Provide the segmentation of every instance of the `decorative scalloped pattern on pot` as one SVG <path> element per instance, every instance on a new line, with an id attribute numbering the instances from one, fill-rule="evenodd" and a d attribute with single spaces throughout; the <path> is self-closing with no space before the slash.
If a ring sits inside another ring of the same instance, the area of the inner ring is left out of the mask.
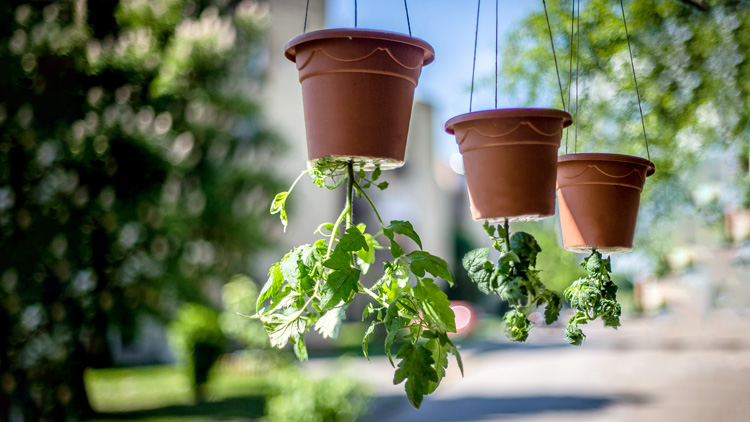
<path id="1" fill-rule="evenodd" d="M 430 62 L 433 56 L 432 48 L 422 40 L 395 33 L 355 29 L 351 30 L 327 30 L 308 33 L 291 40 L 287 46 L 287 57 L 296 62 L 302 87 L 309 160 L 314 161 L 322 158 L 348 160 L 352 159 L 374 163 L 384 163 L 384 169 L 399 167 L 403 164 L 414 93 L 423 65 Z"/>
<path id="2" fill-rule="evenodd" d="M 655 170 L 653 163 L 642 158 L 615 154 L 571 154 L 559 157 L 557 183 L 560 218 L 564 249 L 575 252 L 590 253 L 593 248 L 603 253 L 617 253 L 628 252 L 632 250 L 641 193 L 646 180 Z"/>
<path id="3" fill-rule="evenodd" d="M 469 194 L 472 216 L 476 220 L 496 221 L 508 218 L 514 221 L 528 221 L 549 217 L 555 214 L 555 179 L 557 163 L 557 153 L 562 135 L 562 129 L 570 124 L 570 115 L 564 111 L 549 109 L 505 109 L 475 112 L 455 117 L 447 122 L 446 131 L 455 134 L 464 162 L 464 168 Z"/>

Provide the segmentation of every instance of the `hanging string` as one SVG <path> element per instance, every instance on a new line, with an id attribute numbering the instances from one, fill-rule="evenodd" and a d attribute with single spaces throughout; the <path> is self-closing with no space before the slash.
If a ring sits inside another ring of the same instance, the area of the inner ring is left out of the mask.
<path id="1" fill-rule="evenodd" d="M 354 26 L 356 29 L 358 24 L 357 19 L 357 13 L 358 15 L 357 8 L 357 0 L 354 0 Z"/>
<path id="2" fill-rule="evenodd" d="M 473 60 L 472 73 L 470 95 L 470 99 L 469 112 L 473 111 L 472 110 L 473 95 L 474 89 L 475 73 L 477 53 L 478 35 L 481 0 L 477 0 L 477 13 L 475 35 L 475 40 Z"/>
<path id="3" fill-rule="evenodd" d="M 306 4 L 304 21 L 303 28 L 303 33 L 306 33 L 306 29 L 307 25 L 308 17 L 309 6 L 310 0 L 307 0 Z"/>
<path id="4" fill-rule="evenodd" d="M 568 111 L 570 111 L 570 107 L 571 103 L 570 99 L 571 95 L 572 77 L 572 68 L 573 46 L 573 40 L 575 16 L 575 1 L 571 1 L 572 6 L 571 15 L 571 27 L 570 44 L 569 65 L 569 69 L 568 94 Z M 567 127 L 566 129 L 565 153 L 568 154 L 568 147 L 569 131 Z"/>
<path id="5" fill-rule="evenodd" d="M 497 110 L 498 96 L 498 50 L 499 40 L 498 36 L 499 30 L 499 0 L 496 0 L 495 19 L 495 73 L 494 77 L 495 85 L 495 89 L 494 106 Z"/>
<path id="6" fill-rule="evenodd" d="M 555 66 L 557 74 L 557 78 L 560 91 L 560 93 L 563 109 L 564 111 L 566 108 L 565 102 L 561 80 L 556 55 L 551 27 L 549 19 L 547 7 L 546 0 L 542 0 L 543 2 L 546 20 L 549 35 L 552 49 Z"/>
<path id="7" fill-rule="evenodd" d="M 630 57 L 631 63 L 631 67 L 634 79 L 635 88 L 637 96 L 639 110 L 642 126 L 646 149 L 648 159 L 650 160 L 650 156 L 649 147 L 643 114 L 637 80 L 634 65 L 632 50 L 629 38 L 623 2 L 624 1 L 620 0 L 620 2 L 623 20 Z"/>
<path id="8" fill-rule="evenodd" d="M 576 116 L 574 122 L 576 129 L 575 140 L 573 143 L 574 148 L 572 152 L 578 153 L 578 78 L 580 66 L 578 64 L 578 57 L 580 56 L 581 48 L 581 0 L 578 0 L 578 17 L 576 20 L 576 84 Z"/>
<path id="9" fill-rule="evenodd" d="M 409 36 L 412 36 L 409 13 L 408 9 L 407 0 L 404 0 L 404 4 L 406 13 L 407 22 L 409 34 Z"/>

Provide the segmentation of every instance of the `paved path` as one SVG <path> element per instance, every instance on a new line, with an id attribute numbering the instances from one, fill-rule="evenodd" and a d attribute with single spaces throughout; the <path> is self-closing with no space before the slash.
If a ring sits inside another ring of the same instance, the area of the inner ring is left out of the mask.
<path id="1" fill-rule="evenodd" d="M 539 328 L 527 346 L 510 345 L 500 340 L 477 342 L 464 345 L 465 378 L 461 378 L 453 361 L 445 379 L 436 393 L 425 398 L 420 410 L 413 409 L 405 399 L 402 386 L 390 385 L 393 371 L 386 359 L 378 358 L 369 364 L 361 359 L 353 359 L 345 364 L 321 361 L 311 363 L 312 370 L 330 370 L 331 365 L 348 367 L 351 373 L 368 380 L 377 396 L 366 422 L 541 421 L 750 421 L 750 317 L 730 314 L 695 320 L 673 319 L 639 320 L 629 321 L 618 331 L 590 327 L 586 344 L 581 347 L 568 346 L 558 341 L 562 333 L 560 328 Z"/>

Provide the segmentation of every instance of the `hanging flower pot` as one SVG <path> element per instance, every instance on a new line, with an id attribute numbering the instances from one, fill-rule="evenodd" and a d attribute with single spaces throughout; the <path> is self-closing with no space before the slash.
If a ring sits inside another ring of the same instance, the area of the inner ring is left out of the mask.
<path id="1" fill-rule="evenodd" d="M 446 131 L 455 135 L 462 155 L 473 220 L 500 220 L 506 218 L 516 221 L 533 220 L 553 216 L 555 212 L 555 186 L 557 155 L 563 129 L 572 123 L 571 117 L 567 112 L 554 109 L 528 109 L 519 108 L 490 110 L 468 113 L 454 117 L 446 123 Z"/>
<path id="2" fill-rule="evenodd" d="M 392 32 L 357 29 L 330 29 L 306 33 L 291 40 L 286 47 L 286 57 L 296 63 L 302 88 L 309 160 L 327 159 L 364 161 L 367 167 L 395 168 L 403 165 L 414 93 L 423 66 L 434 60 L 434 50 L 426 41 Z"/>
<path id="3" fill-rule="evenodd" d="M 590 252 L 594 249 L 605 254 L 628 252 L 633 249 L 633 241 L 641 194 L 647 177 L 655 172 L 655 165 L 647 159 L 627 155 L 595 153 L 560 155 L 558 162 L 557 184 L 560 218 L 564 249 L 575 252 Z"/>

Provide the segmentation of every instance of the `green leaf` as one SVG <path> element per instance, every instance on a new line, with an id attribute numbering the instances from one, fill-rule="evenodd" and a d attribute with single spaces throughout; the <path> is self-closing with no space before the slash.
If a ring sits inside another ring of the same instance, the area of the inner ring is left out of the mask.
<path id="1" fill-rule="evenodd" d="M 504 319 L 505 324 L 504 329 L 507 336 L 513 341 L 518 342 L 522 342 L 526 340 L 530 330 L 534 324 L 527 318 L 525 314 L 517 310 L 513 309 L 505 314 Z"/>
<path id="2" fill-rule="evenodd" d="M 411 223 L 407 221 L 396 220 L 392 220 L 388 226 L 383 229 L 384 234 L 391 240 L 393 240 L 393 233 L 401 234 L 410 238 L 422 249 L 422 245 L 421 240 L 418 235 L 415 231 Z"/>
<path id="3" fill-rule="evenodd" d="M 344 271 L 352 268 L 352 261 L 351 256 L 347 253 L 335 248 L 329 259 L 323 262 L 323 266 L 335 270 L 340 270 Z"/>
<path id="4" fill-rule="evenodd" d="M 324 223 L 320 225 L 319 225 L 317 229 L 315 230 L 313 234 L 317 234 L 319 233 L 325 236 L 329 236 L 332 232 L 334 225 L 333 223 Z M 322 230 L 327 230 L 328 232 L 327 234 L 322 232 L 324 231 Z"/>
<path id="5" fill-rule="evenodd" d="M 565 333 L 565 337 L 568 342 L 573 345 L 580 346 L 586 337 L 582 330 L 578 326 L 575 322 L 569 321 L 566 327 Z"/>
<path id="6" fill-rule="evenodd" d="M 372 303 L 368 303 L 365 307 L 362 314 L 362 321 L 363 321 L 367 318 L 374 313 L 375 309 Z"/>
<path id="7" fill-rule="evenodd" d="M 387 189 L 389 185 L 389 183 L 384 181 L 376 185 L 381 191 Z"/>
<path id="8" fill-rule="evenodd" d="M 431 351 L 426 347 L 421 345 L 415 346 L 410 343 L 405 343 L 398 352 L 397 357 L 402 359 L 399 363 L 396 371 L 394 375 L 394 386 L 406 380 L 405 389 L 407 397 L 412 405 L 418 409 L 420 406 L 424 396 L 430 392 L 431 383 L 435 383 L 439 382 L 438 376 L 433 366 L 434 362 Z"/>
<path id="9" fill-rule="evenodd" d="M 424 251 L 413 251 L 405 256 L 411 261 L 410 265 L 410 269 L 417 277 L 424 277 L 426 272 L 431 274 L 436 277 L 440 277 L 446 280 L 452 286 L 454 281 L 453 276 L 446 262 L 442 259 Z"/>
<path id="10" fill-rule="evenodd" d="M 455 315 L 453 311 L 450 307 L 450 302 L 444 292 L 429 278 L 418 279 L 417 285 L 413 289 L 413 293 L 420 305 L 423 313 L 430 325 L 440 331 L 456 332 Z"/>
<path id="11" fill-rule="evenodd" d="M 369 362 L 369 356 L 369 344 L 370 338 L 374 331 L 376 325 L 376 321 L 372 321 L 372 322 L 364 334 L 362 346 L 364 356 L 366 357 Z"/>
<path id="12" fill-rule="evenodd" d="M 317 321 L 314 326 L 314 329 L 318 331 L 322 336 L 324 338 L 337 338 L 343 319 L 345 319 L 345 310 L 343 304 L 340 304 L 324 313 Z"/>
<path id="13" fill-rule="evenodd" d="M 285 206 L 286 201 L 289 195 L 288 191 L 277 193 L 273 200 L 270 208 L 270 212 L 273 216 L 273 214 L 279 213 L 281 221 L 285 231 L 288 224 L 288 220 L 286 211 Z"/>
<path id="14" fill-rule="evenodd" d="M 391 239 L 390 242 L 390 251 L 393 258 L 398 258 L 404 255 L 404 251 L 403 249 L 395 240 Z"/>
<path id="15" fill-rule="evenodd" d="M 298 336 L 305 332 L 306 328 L 306 320 L 300 317 L 301 311 L 288 315 L 275 314 L 269 315 L 265 315 L 260 318 L 263 323 L 264 327 L 268 334 L 271 345 L 278 348 L 283 348 L 293 336 Z"/>
<path id="16" fill-rule="evenodd" d="M 280 289 L 284 281 L 283 275 L 280 269 L 280 263 L 276 263 L 271 266 L 268 275 L 269 277 L 267 281 L 259 294 L 256 306 L 256 312 L 260 311 L 262 303 L 263 303 L 277 293 Z"/>
<path id="17" fill-rule="evenodd" d="M 341 238 L 336 248 L 337 251 L 356 252 L 362 249 L 366 250 L 370 249 L 364 236 L 357 227 L 350 227 L 346 232 Z"/>
<path id="18" fill-rule="evenodd" d="M 489 294 L 493 293 L 490 283 L 490 281 L 493 270 L 492 264 L 487 260 L 489 256 L 489 248 L 481 248 L 470 251 L 465 255 L 462 260 L 463 267 L 467 270 L 469 278 L 475 283 L 477 284 L 480 291 L 485 294 Z"/>
<path id="19" fill-rule="evenodd" d="M 510 249 L 518 255 L 522 259 L 530 262 L 531 266 L 536 266 L 536 257 L 539 252 L 541 252 L 541 248 L 533 236 L 524 232 L 515 232 L 511 238 Z"/>
<path id="20" fill-rule="evenodd" d="M 294 347 L 293 349 L 296 356 L 300 361 L 304 361 L 308 360 L 308 352 L 305 344 L 304 335 L 300 334 L 299 336 L 290 338 L 290 342 L 294 343 Z"/>
<path id="21" fill-rule="evenodd" d="M 372 176 L 372 181 L 377 181 L 381 174 L 381 170 L 380 167 L 378 167 L 373 171 Z"/>
<path id="22" fill-rule="evenodd" d="M 488 237 L 493 238 L 495 237 L 496 227 L 485 220 L 483 224 L 483 228 Z"/>
<path id="23" fill-rule="evenodd" d="M 359 270 L 348 267 L 346 270 L 338 270 L 331 273 L 328 277 L 325 283 L 322 284 L 320 291 L 320 305 L 322 309 L 327 309 L 337 304 L 342 301 L 348 303 L 352 295 L 357 289 L 357 284 L 361 273 Z"/>
<path id="24" fill-rule="evenodd" d="M 399 317 L 398 310 L 397 299 L 390 304 L 386 313 L 386 316 L 384 320 L 384 324 L 386 329 L 385 350 L 386 353 L 392 366 L 394 366 L 393 360 L 391 354 L 391 348 L 400 330 L 406 326 L 406 320 Z"/>
<path id="25" fill-rule="evenodd" d="M 298 253 L 294 250 L 286 254 L 280 263 L 280 269 L 285 281 L 295 287 L 297 286 L 300 275 L 299 267 L 298 263 L 299 257 Z"/>
<path id="26" fill-rule="evenodd" d="M 548 295 L 546 299 L 545 316 L 545 322 L 547 325 L 551 324 L 557 320 L 562 307 L 562 301 L 559 295 L 553 292 L 548 291 Z"/>
<path id="27" fill-rule="evenodd" d="M 434 362 L 434 367 L 438 381 L 429 383 L 427 394 L 433 393 L 439 385 L 441 380 L 445 377 L 446 370 L 448 365 L 448 348 L 443 345 L 438 338 L 433 338 L 425 343 L 424 347 L 430 350 L 432 358 Z"/>

